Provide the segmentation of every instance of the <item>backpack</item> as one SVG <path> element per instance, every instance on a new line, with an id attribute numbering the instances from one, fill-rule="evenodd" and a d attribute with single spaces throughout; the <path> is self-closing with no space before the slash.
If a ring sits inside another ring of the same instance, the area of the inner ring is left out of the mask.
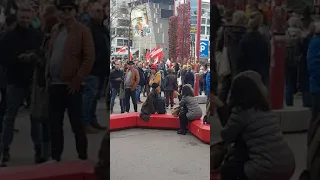
<path id="1" fill-rule="evenodd" d="M 158 100 L 156 104 L 156 110 L 158 114 L 166 114 L 166 99 L 163 97 L 158 97 Z"/>
<path id="2" fill-rule="evenodd" d="M 297 34 L 288 32 L 286 36 L 287 36 L 286 47 L 286 51 L 285 56 L 286 66 L 290 66 L 295 65 L 299 62 L 300 58 L 300 48 L 299 46 L 300 42 L 300 38 Z"/>

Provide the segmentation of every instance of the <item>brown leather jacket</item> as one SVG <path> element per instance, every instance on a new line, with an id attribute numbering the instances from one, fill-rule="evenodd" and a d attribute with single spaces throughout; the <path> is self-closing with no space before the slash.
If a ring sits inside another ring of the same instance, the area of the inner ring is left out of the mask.
<path id="1" fill-rule="evenodd" d="M 136 90 L 137 85 L 138 86 L 140 79 L 139 73 L 137 69 L 133 68 L 131 71 L 130 83 L 130 87 L 132 90 Z M 127 72 L 129 71 L 129 70 L 128 68 Z M 126 74 L 127 77 L 127 73 Z"/>
<path id="2" fill-rule="evenodd" d="M 61 81 L 79 84 L 83 83 L 85 79 L 91 71 L 93 65 L 95 53 L 94 44 L 91 32 L 87 27 L 75 21 L 73 24 L 67 27 L 68 35 L 64 46 L 65 52 L 62 68 L 61 77 Z M 49 43 L 49 51 L 48 66 L 50 63 L 51 56 L 53 45 L 53 43 L 56 39 L 60 32 L 62 28 L 62 24 L 58 24 L 53 28 L 51 37 L 52 37 Z M 47 69 L 49 68 L 47 65 Z"/>

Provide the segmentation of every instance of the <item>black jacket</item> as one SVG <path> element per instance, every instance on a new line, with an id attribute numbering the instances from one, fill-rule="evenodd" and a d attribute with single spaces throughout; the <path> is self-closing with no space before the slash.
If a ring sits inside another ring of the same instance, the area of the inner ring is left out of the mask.
<path id="1" fill-rule="evenodd" d="M 172 91 L 174 90 L 178 90 L 178 84 L 176 75 L 173 73 L 169 73 L 166 77 L 165 86 L 165 90 Z"/>
<path id="2" fill-rule="evenodd" d="M 139 67 L 135 68 L 138 70 L 140 78 L 139 84 L 140 86 L 144 86 L 146 83 L 143 69 Z"/>
<path id="3" fill-rule="evenodd" d="M 110 59 L 110 39 L 109 30 L 102 25 L 92 21 L 89 25 L 89 26 L 91 30 L 95 46 L 95 60 L 94 65 L 91 72 L 91 75 L 102 77 L 106 77 L 110 72 L 109 63 L 108 63 Z"/>
<path id="4" fill-rule="evenodd" d="M 194 85 L 194 79 L 195 81 L 194 75 L 191 71 L 187 71 L 185 75 L 184 82 L 184 84 L 189 84 Z"/>
<path id="5" fill-rule="evenodd" d="M 124 76 L 124 74 L 122 70 L 118 70 L 114 69 L 115 70 L 112 70 L 110 74 L 110 78 L 108 79 L 110 79 L 111 87 L 116 89 L 120 88 L 120 85 L 122 81 L 117 80 L 118 78 L 122 78 L 120 79 L 123 80 Z"/>
<path id="6" fill-rule="evenodd" d="M 263 82 L 268 85 L 269 74 L 270 62 L 270 58 L 268 45 L 264 38 L 259 32 L 255 31 L 256 32 L 250 32 L 246 34 L 240 42 L 238 51 L 239 53 L 239 57 L 237 62 L 238 72 L 244 72 L 242 71 L 252 70 L 258 72 L 262 77 Z"/>
<path id="7" fill-rule="evenodd" d="M 31 85 L 33 75 L 33 71 L 35 66 L 36 61 L 30 61 L 31 58 L 27 60 L 23 60 L 18 58 L 22 53 L 26 53 L 33 52 L 37 54 L 40 48 L 42 41 L 42 34 L 38 32 L 34 29 L 30 27 L 28 28 L 22 28 L 17 25 L 12 29 L 8 30 L 2 37 L 0 41 L 0 54 L 1 58 L 0 65 L 6 69 L 7 73 L 7 82 L 9 85 L 12 84 L 20 86 L 27 86 Z"/>

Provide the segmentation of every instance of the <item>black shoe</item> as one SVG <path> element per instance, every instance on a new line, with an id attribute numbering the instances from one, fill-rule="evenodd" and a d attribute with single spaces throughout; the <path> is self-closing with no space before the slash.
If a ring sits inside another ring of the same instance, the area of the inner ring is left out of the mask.
<path id="1" fill-rule="evenodd" d="M 35 164 L 40 164 L 48 161 L 48 158 L 42 157 L 36 155 L 34 161 L 35 159 Z"/>
<path id="2" fill-rule="evenodd" d="M 125 113 L 125 111 L 121 111 L 121 114 Z"/>
<path id="3" fill-rule="evenodd" d="M 0 167 L 7 167 L 7 164 L 5 162 L 1 162 L 0 165 Z"/>
<path id="4" fill-rule="evenodd" d="M 6 151 L 3 153 L 2 160 L 3 163 L 9 162 L 11 157 L 9 152 L 6 152 Z"/>
<path id="5" fill-rule="evenodd" d="M 88 159 L 87 155 L 79 155 L 78 157 L 79 159 L 84 161 Z"/>
<path id="6" fill-rule="evenodd" d="M 96 129 L 101 130 L 106 130 L 106 127 L 102 126 L 98 123 L 92 123 L 91 126 Z"/>
<path id="7" fill-rule="evenodd" d="M 187 131 L 185 130 L 179 130 L 178 129 L 177 134 L 186 135 Z"/>

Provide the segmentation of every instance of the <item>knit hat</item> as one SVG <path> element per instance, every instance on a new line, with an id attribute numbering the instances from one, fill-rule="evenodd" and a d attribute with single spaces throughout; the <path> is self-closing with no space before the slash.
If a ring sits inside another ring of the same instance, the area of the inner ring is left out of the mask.
<path id="1" fill-rule="evenodd" d="M 155 83 L 153 83 L 151 87 L 154 89 L 158 88 L 159 86 L 159 84 Z"/>

